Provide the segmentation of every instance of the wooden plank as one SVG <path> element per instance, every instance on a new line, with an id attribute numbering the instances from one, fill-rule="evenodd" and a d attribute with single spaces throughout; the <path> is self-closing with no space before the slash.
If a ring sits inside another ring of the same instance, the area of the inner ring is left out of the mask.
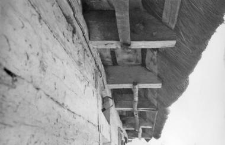
<path id="1" fill-rule="evenodd" d="M 145 101 L 138 101 L 137 109 L 146 110 L 155 110 L 156 108 L 154 105 L 147 100 Z M 115 105 L 116 109 L 123 109 L 127 108 L 128 109 L 132 109 L 133 107 L 133 101 L 126 101 L 120 100 L 122 101 L 115 102 Z"/>
<path id="2" fill-rule="evenodd" d="M 176 33 L 174 32 L 166 26 L 161 22 L 146 12 L 144 11 L 132 11 L 134 12 L 130 12 L 130 29 L 131 29 L 130 33 L 131 41 L 159 41 L 176 40 Z M 119 35 L 117 29 L 115 12 L 113 11 L 87 11 L 84 15 L 89 31 L 90 40 L 93 41 L 119 41 Z"/>
<path id="3" fill-rule="evenodd" d="M 124 46 L 122 45 L 129 46 L 130 44 L 130 28 L 129 11 L 129 0 L 112 0 L 113 5 L 114 5 L 116 17 L 117 25 L 118 32 L 121 45 Z"/>
<path id="4" fill-rule="evenodd" d="M 124 126 L 123 128 L 126 130 L 134 130 L 136 129 L 132 126 L 130 126 L 128 127 Z M 140 126 L 140 128 L 146 128 L 151 129 L 153 127 L 151 126 Z"/>
<path id="5" fill-rule="evenodd" d="M 147 112 L 150 113 L 158 111 L 157 110 L 152 108 L 150 109 L 151 108 L 147 109 L 139 108 L 138 111 L 141 112 Z M 133 111 L 133 108 L 114 108 L 118 111 Z"/>
<path id="6" fill-rule="evenodd" d="M 176 24 L 178 15 L 181 2 L 181 0 L 165 0 L 164 8 L 163 12 L 162 21 L 167 24 L 170 28 L 174 29 L 174 28 Z"/>
<path id="7" fill-rule="evenodd" d="M 128 128 L 129 129 L 133 128 L 134 131 L 135 127 L 135 118 L 133 117 L 125 117 L 121 118 L 121 119 L 123 123 L 123 126 L 126 130 Z M 152 128 L 153 124 L 149 121 L 144 119 L 141 117 L 139 117 L 139 121 L 140 127 L 145 128 Z"/>
<path id="8" fill-rule="evenodd" d="M 157 57 L 157 49 L 150 49 L 152 50 L 148 49 L 147 51 L 145 60 L 146 64 L 146 68 L 152 72 L 157 75 L 158 73 Z"/>
<path id="9" fill-rule="evenodd" d="M 127 130 L 128 138 L 131 139 L 138 138 L 138 132 L 137 132 L 134 130 Z M 151 134 L 146 133 L 142 132 L 142 138 L 149 139 L 151 139 Z"/>
<path id="10" fill-rule="evenodd" d="M 141 139 L 142 135 L 142 128 L 139 128 L 138 134 L 138 138 Z"/>
<path id="11" fill-rule="evenodd" d="M 115 89 L 113 90 L 112 91 L 113 98 L 115 102 L 116 104 L 119 101 L 132 101 L 133 99 L 133 95 L 131 89 Z M 147 89 L 139 89 L 138 98 L 139 101 L 146 101 L 150 103 L 152 103 L 148 106 L 153 106 L 153 103 L 150 101 L 149 100 L 147 95 L 149 95 L 148 93 L 148 89 L 146 92 L 145 90 Z M 154 90 L 153 88 L 152 90 Z"/>
<path id="12" fill-rule="evenodd" d="M 170 48 L 175 46 L 176 42 L 176 40 L 163 40 L 161 41 L 131 41 L 131 45 L 128 47 L 131 49 L 140 49 L 144 48 L 148 49 L 155 48 Z M 121 47 L 121 45 L 119 41 L 89 41 L 89 43 L 92 48 L 101 49 L 120 49 Z"/>
<path id="13" fill-rule="evenodd" d="M 107 85 L 109 89 L 113 89 L 128 88 L 132 88 L 132 84 L 107 84 Z M 160 83 L 153 83 L 149 84 L 138 84 L 138 87 L 141 88 L 161 88 L 162 86 L 162 84 Z"/>
<path id="14" fill-rule="evenodd" d="M 126 49 L 98 49 L 98 51 L 100 55 L 103 65 L 113 65 L 117 63 L 119 65 L 141 65 L 141 60 L 142 58 L 141 53 L 141 49 L 129 49 L 129 51 L 126 51 Z M 93 49 L 95 49 L 94 47 Z"/>
<path id="15" fill-rule="evenodd" d="M 108 87 L 112 89 L 119 88 L 132 88 L 133 86 L 133 82 L 137 82 L 139 88 L 161 88 L 162 85 L 161 82 L 156 75 L 149 71 L 145 68 L 140 66 L 108 66 L 104 69 L 106 70 Z"/>
<path id="16" fill-rule="evenodd" d="M 138 104 L 138 88 L 137 84 L 134 84 L 132 89 L 133 91 L 133 112 L 134 110 L 133 114 L 134 112 L 135 124 L 135 130 L 138 131 L 139 129 L 139 121 L 138 108 L 137 110 Z"/>
<path id="17" fill-rule="evenodd" d="M 153 112 L 158 111 L 156 109 L 152 108 L 147 109 L 145 108 L 138 108 L 138 111 L 141 112 Z M 133 108 L 114 108 L 118 111 L 133 111 Z"/>

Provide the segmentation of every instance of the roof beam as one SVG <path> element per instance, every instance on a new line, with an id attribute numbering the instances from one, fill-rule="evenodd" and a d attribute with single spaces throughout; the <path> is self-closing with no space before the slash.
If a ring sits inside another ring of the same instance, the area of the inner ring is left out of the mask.
<path id="1" fill-rule="evenodd" d="M 161 40 L 163 41 L 131 41 L 131 45 L 128 47 L 131 49 L 141 49 L 145 48 L 149 49 L 154 48 L 170 48 L 175 46 L 176 42 L 176 40 L 163 40 L 165 41 Z M 89 41 L 89 43 L 92 48 L 101 49 L 120 49 L 121 47 L 121 43 L 118 41 Z"/>
<path id="2" fill-rule="evenodd" d="M 178 15 L 181 2 L 181 0 L 165 0 L 163 13 L 162 20 L 165 23 L 171 28 L 174 29 L 174 28 L 176 24 Z"/>
<path id="3" fill-rule="evenodd" d="M 113 2 L 114 7 L 116 16 L 117 25 L 119 37 L 121 45 L 128 46 L 130 45 L 130 28 L 129 11 L 129 0 L 112 0 Z"/>
<path id="4" fill-rule="evenodd" d="M 107 85 L 109 89 L 113 89 L 128 88 L 132 88 L 132 84 L 130 83 L 124 84 L 117 83 L 113 84 L 107 84 Z M 162 84 L 160 83 L 154 83 L 144 84 L 140 83 L 139 85 L 138 83 L 139 88 L 161 88 L 162 86 Z"/>
<path id="5" fill-rule="evenodd" d="M 108 66 L 104 69 L 106 70 L 107 78 L 107 82 L 108 88 L 112 89 L 121 88 L 133 88 L 133 82 L 137 82 L 138 84 L 138 88 L 161 88 L 162 84 L 158 77 L 153 73 L 149 71 L 145 68 L 140 66 Z"/>

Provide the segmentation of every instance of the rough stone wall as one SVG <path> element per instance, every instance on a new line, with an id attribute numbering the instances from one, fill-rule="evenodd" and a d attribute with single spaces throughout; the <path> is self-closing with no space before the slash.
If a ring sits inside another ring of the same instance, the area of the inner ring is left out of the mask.
<path id="1" fill-rule="evenodd" d="M 65 15 L 56 0 L 1 0 L 0 3 L 0 145 L 7 145 L 41 144 L 50 145 L 67 145 L 71 144 L 76 145 L 95 145 L 99 144 L 98 122 L 99 101 L 99 84 L 95 82 L 98 78 L 96 66 L 96 62 L 100 62 L 97 52 L 95 50 L 91 53 L 86 44 L 79 23 L 72 24 Z M 79 2 L 75 0 L 67 6 L 78 11 L 75 13 L 82 24 L 82 19 L 79 17 L 80 13 Z M 61 0 L 66 5 L 69 0 Z"/>

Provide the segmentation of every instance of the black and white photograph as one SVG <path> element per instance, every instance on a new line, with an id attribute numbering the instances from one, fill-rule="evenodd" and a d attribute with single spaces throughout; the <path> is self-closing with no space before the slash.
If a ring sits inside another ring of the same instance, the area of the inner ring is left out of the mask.
<path id="1" fill-rule="evenodd" d="M 225 145 L 225 0 L 0 0 L 0 145 Z"/>

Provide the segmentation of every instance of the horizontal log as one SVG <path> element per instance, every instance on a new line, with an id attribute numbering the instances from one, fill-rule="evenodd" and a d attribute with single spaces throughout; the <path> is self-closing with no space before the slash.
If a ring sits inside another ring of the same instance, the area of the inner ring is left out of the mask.
<path id="1" fill-rule="evenodd" d="M 132 84 L 108 84 L 108 88 L 111 89 L 128 88 L 132 88 Z M 154 83 L 150 84 L 139 84 L 138 87 L 141 88 L 161 88 L 162 86 L 162 84 L 160 83 Z"/>
<path id="2" fill-rule="evenodd" d="M 135 130 L 135 128 L 131 126 L 129 127 L 124 126 L 123 128 L 126 130 Z M 140 126 L 140 128 L 144 128 L 151 129 L 153 127 L 151 126 Z"/>
<path id="3" fill-rule="evenodd" d="M 155 48 L 170 48 L 175 46 L 176 42 L 176 40 L 163 40 L 165 41 L 161 40 L 163 41 L 131 41 L 131 45 L 127 48 L 134 49 L 139 49 L 148 48 L 146 49 Z M 92 48 L 103 49 L 117 49 L 121 48 L 121 43 L 118 41 L 90 41 L 89 43 Z"/>
<path id="4" fill-rule="evenodd" d="M 158 77 L 153 73 L 149 71 L 145 68 L 140 66 L 108 66 L 104 69 L 106 70 L 108 87 L 111 89 L 122 88 L 132 88 L 133 86 L 133 82 L 137 82 L 139 88 L 161 88 L 162 84 Z"/>

